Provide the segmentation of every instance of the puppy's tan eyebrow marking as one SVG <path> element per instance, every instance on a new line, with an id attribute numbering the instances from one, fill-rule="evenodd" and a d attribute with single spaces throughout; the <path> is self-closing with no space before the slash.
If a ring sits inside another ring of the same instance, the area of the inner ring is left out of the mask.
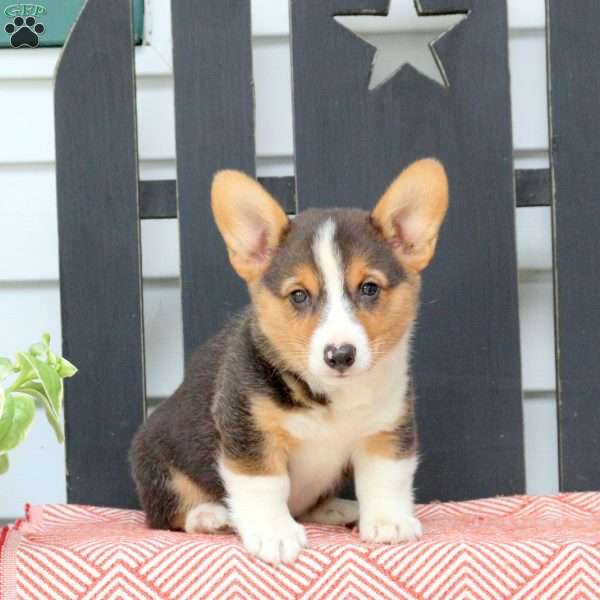
<path id="1" fill-rule="evenodd" d="M 306 289 L 311 295 L 315 296 L 318 294 L 320 286 L 318 277 L 313 268 L 312 268 L 307 264 L 301 264 L 295 268 L 294 275 L 291 277 L 285 279 L 282 283 L 280 290 L 282 296 L 286 296 L 299 287 Z"/>
<path id="2" fill-rule="evenodd" d="M 373 279 L 377 283 L 386 288 L 389 284 L 388 280 L 384 273 L 376 269 L 369 269 L 365 274 L 365 279 Z"/>
<path id="3" fill-rule="evenodd" d="M 357 257 L 352 259 L 346 269 L 346 285 L 351 290 L 356 290 L 363 283 L 368 280 L 376 283 L 386 289 L 389 285 L 389 281 L 383 272 L 377 269 L 370 268 L 365 258 L 361 257 Z"/>

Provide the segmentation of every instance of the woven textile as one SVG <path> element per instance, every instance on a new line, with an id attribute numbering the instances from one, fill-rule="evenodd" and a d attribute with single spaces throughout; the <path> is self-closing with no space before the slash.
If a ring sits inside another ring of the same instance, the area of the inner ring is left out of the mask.
<path id="1" fill-rule="evenodd" d="M 3 530 L 0 539 L 0 599 L 9 600 L 86 598 L 91 600 L 167 598 L 260 599 L 297 598 L 323 599 L 402 598 L 460 599 L 579 598 L 600 599 L 600 493 L 584 493 L 545 497 L 508 497 L 458 503 L 433 504 L 417 509 L 426 533 L 419 542 L 392 546 L 362 543 L 352 530 L 338 527 L 308 526 L 309 546 L 292 565 L 269 566 L 248 556 L 233 535 L 209 536 L 147 530 L 141 512 L 91 507 L 52 505 L 28 508 L 25 520 Z"/>

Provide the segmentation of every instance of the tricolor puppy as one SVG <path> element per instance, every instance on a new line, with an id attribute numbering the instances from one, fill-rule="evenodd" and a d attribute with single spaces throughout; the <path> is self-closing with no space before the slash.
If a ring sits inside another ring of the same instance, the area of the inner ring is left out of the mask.
<path id="1" fill-rule="evenodd" d="M 309 210 L 290 221 L 277 202 L 257 182 L 240 172 L 224 171 L 215 176 L 212 192 L 213 212 L 234 269 L 247 282 L 252 304 L 220 333 L 195 352 L 181 387 L 150 416 L 133 441 L 131 462 L 141 502 L 151 527 L 214 533 L 230 526 L 238 532 L 249 552 L 269 562 L 293 561 L 307 541 L 301 521 L 335 524 L 359 523 L 360 536 L 366 541 L 394 543 L 418 537 L 422 530 L 413 513 L 413 478 L 417 464 L 414 404 L 409 375 L 410 342 L 418 305 L 421 272 L 431 260 L 448 202 L 448 185 L 444 169 L 436 160 L 426 159 L 413 164 L 396 179 L 370 213 L 353 209 Z M 358 503 L 334 497 L 345 476 L 354 475 Z"/>

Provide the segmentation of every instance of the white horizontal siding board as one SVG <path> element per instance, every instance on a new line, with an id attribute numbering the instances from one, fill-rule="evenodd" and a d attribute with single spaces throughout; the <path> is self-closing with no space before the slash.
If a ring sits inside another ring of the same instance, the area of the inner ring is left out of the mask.
<path id="1" fill-rule="evenodd" d="M 293 155 L 293 128 L 292 105 L 291 63 L 289 42 L 285 40 L 258 40 L 253 47 L 254 80 L 255 92 L 255 111 L 256 151 L 258 156 L 277 157 L 284 157 Z"/>
<path id="2" fill-rule="evenodd" d="M 550 273 L 532 273 L 522 272 L 520 278 L 519 295 L 520 330 L 523 388 L 528 391 L 541 391 L 554 390 L 556 386 L 556 375 L 554 345 L 553 290 L 552 278 Z"/>
<path id="3" fill-rule="evenodd" d="M 512 29 L 544 29 L 546 22 L 546 9 L 545 0 L 508 0 L 509 27 Z"/>
<path id="4" fill-rule="evenodd" d="M 179 277 L 180 270 L 179 237 L 178 223 L 176 219 L 162 219 L 160 220 L 145 220 L 141 222 L 142 242 L 142 272 L 146 280 L 157 279 L 175 279 Z"/>
<path id="5" fill-rule="evenodd" d="M 520 270 L 539 271 L 551 271 L 553 262 L 552 247 L 551 212 L 550 207 L 519 208 L 517 212 L 516 228 L 518 261 Z"/>
<path id="6" fill-rule="evenodd" d="M 0 281 L 56 281 L 58 277 L 58 244 L 54 168 L 46 165 L 40 166 L 27 165 L 23 166 L 14 165 L 10 167 L 0 167 L 0 188 L 2 192 L 0 199 L 0 223 L 3 231 L 0 237 L 0 254 L 3 258 L 0 270 Z"/>
<path id="7" fill-rule="evenodd" d="M 391 9 L 388 17 L 373 17 L 365 16 L 357 19 L 356 29 L 363 32 L 400 31 L 411 31 L 420 30 L 442 32 L 455 21 L 450 17 L 418 17 L 414 8 L 413 0 L 391 0 Z M 253 35 L 258 36 L 284 36 L 289 34 L 289 17 L 288 2 L 284 0 L 252 0 Z M 509 12 L 509 24 L 511 29 L 543 29 L 545 24 L 545 13 L 544 0 L 509 0 L 508 4 Z"/>
<path id="8" fill-rule="evenodd" d="M 526 482 L 527 493 L 537 495 L 556 494 L 559 490 L 558 441 L 557 408 L 555 395 L 550 394 L 542 394 L 533 396 L 525 396 L 524 405 L 524 423 Z"/>
<path id="9" fill-rule="evenodd" d="M 175 134 L 174 89 L 172 77 L 157 77 L 155 78 L 138 78 L 137 89 L 138 141 L 138 149 L 140 160 L 175 160 Z"/>
<path id="10" fill-rule="evenodd" d="M 12 49 L 8 52 L 0 49 L 0 80 L 12 80 L 16 79 L 25 80 L 49 80 L 53 79 L 60 58 L 61 48 L 36 48 L 34 54 L 28 49 Z M 146 77 L 168 75 L 172 70 L 168 53 L 158 53 L 156 49 L 146 46 L 136 48 L 135 55 L 136 71 L 138 75 Z"/>
<path id="11" fill-rule="evenodd" d="M 280 157 L 258 157 L 256 161 L 256 167 L 258 176 L 293 176 L 295 168 L 294 162 L 292 156 L 282 156 Z M 161 161 L 140 161 L 140 178 L 144 180 L 176 179 L 176 163 L 174 159 L 168 159 Z"/>
<path id="12" fill-rule="evenodd" d="M 182 381 L 184 364 L 183 349 L 181 296 L 178 281 L 172 281 L 158 283 L 146 282 L 143 289 L 146 362 L 147 394 L 149 398 L 161 398 L 171 395 Z"/>
<path id="13" fill-rule="evenodd" d="M 509 49 L 513 126 L 513 142 L 516 150 L 525 151 L 548 149 L 548 110 L 546 76 L 546 39 L 543 31 L 511 35 Z"/>
<path id="14" fill-rule="evenodd" d="M 58 48 L 37 48 L 34 57 L 29 49 L 12 49 L 8 52 L 5 50 L 0 51 L 0 80 L 48 79 L 52 78 L 56 68 L 60 55 L 61 50 Z"/>
<path id="15" fill-rule="evenodd" d="M 52 347 L 58 350 L 61 348 L 60 305 L 58 282 L 43 283 L 7 285 L 0 285 L 0 356 L 13 357 L 16 352 L 28 348 L 33 343 L 39 341 L 43 332 L 51 333 L 52 340 Z"/>
<path id="16" fill-rule="evenodd" d="M 3 114 L 11 116 L 3 121 L 3 137 L 4 143 L 0 143 L 0 164 L 10 164 L 44 162 L 50 162 L 54 160 L 54 122 L 53 109 L 52 82 L 48 80 L 23 80 L 16 79 L 3 81 L 0 87 L 0 105 L 3 109 Z M 11 51 L 0 51 L 0 55 Z"/>

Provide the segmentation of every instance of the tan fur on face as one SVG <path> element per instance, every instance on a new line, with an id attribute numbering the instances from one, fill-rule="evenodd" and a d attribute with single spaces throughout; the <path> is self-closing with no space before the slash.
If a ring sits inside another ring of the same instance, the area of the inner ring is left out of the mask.
<path id="1" fill-rule="evenodd" d="M 250 287 L 250 291 L 259 324 L 262 332 L 269 340 L 277 352 L 277 356 L 269 357 L 275 364 L 283 362 L 284 366 L 299 374 L 307 369 L 308 358 L 307 354 L 311 338 L 319 322 L 320 315 L 312 312 L 298 312 L 292 305 L 288 297 L 278 297 L 263 285 L 258 284 Z M 295 275 L 284 283 L 285 292 L 290 293 L 296 289 L 303 288 L 310 292 L 313 299 L 318 293 L 318 277 L 310 267 L 304 266 L 297 269 Z"/>
<path id="2" fill-rule="evenodd" d="M 186 516 L 189 510 L 202 503 L 214 501 L 214 499 L 197 485 L 192 479 L 174 467 L 170 467 L 170 477 L 169 486 L 179 499 L 178 509 L 172 520 L 172 527 L 179 529 L 184 529 L 185 521 Z"/>
<path id="3" fill-rule="evenodd" d="M 375 355 L 381 355 L 386 353 L 394 347 L 406 334 L 416 317 L 420 287 L 420 275 L 409 273 L 406 280 L 393 288 L 386 287 L 387 283 L 384 275 L 376 270 L 370 269 L 366 260 L 362 257 L 354 257 L 346 269 L 346 286 L 353 291 L 357 290 L 362 282 L 369 281 L 377 283 L 380 287 L 380 296 L 372 309 L 360 308 L 355 310 L 355 314 L 362 324 L 368 336 Z"/>
<path id="4" fill-rule="evenodd" d="M 290 451 L 297 445 L 298 441 L 283 428 L 283 420 L 290 413 L 279 407 L 270 397 L 263 395 L 254 395 L 249 400 L 255 426 L 263 438 L 263 451 L 260 461 L 241 461 L 225 457 L 223 461 L 225 466 L 235 473 L 247 475 L 281 475 L 287 472 L 287 459 Z"/>
<path id="5" fill-rule="evenodd" d="M 387 353 L 407 334 L 416 317 L 418 302 L 418 288 L 409 283 L 401 283 L 396 288 L 381 291 L 381 296 L 374 310 L 357 310 L 357 316 L 363 325 L 371 342 L 374 354 L 379 355 Z"/>
<path id="6" fill-rule="evenodd" d="M 351 293 L 356 291 L 366 281 L 377 283 L 381 287 L 385 288 L 389 284 L 384 274 L 377 270 L 369 268 L 368 262 L 362 257 L 355 257 L 347 267 L 345 277 L 347 286 Z"/>
<path id="7" fill-rule="evenodd" d="M 292 276 L 284 281 L 281 290 L 281 295 L 284 297 L 288 296 L 290 293 L 300 288 L 308 291 L 313 298 L 317 297 L 319 293 L 320 285 L 319 277 L 311 266 L 307 264 L 300 264 L 295 268 L 293 276 Z"/>

